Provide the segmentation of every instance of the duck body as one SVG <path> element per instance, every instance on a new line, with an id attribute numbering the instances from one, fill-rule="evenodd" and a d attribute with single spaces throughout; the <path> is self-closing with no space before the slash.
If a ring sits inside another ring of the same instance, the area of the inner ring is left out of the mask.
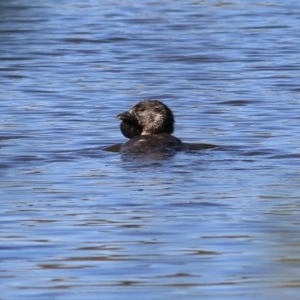
<path id="1" fill-rule="evenodd" d="M 156 134 L 154 135 L 144 135 L 136 136 L 131 139 L 122 145 L 121 152 L 126 153 L 162 153 L 171 154 L 177 151 L 182 150 L 183 144 L 180 140 L 172 135 L 168 134 Z"/>

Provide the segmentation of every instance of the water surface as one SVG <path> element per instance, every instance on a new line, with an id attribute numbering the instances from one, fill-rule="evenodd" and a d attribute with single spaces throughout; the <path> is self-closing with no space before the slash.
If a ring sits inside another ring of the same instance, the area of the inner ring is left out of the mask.
<path id="1" fill-rule="evenodd" d="M 229 1 L 107 1 L 1 1 L 0 8 L 1 135 L 0 188 L 1 239 L 0 250 L 1 299 L 229 299 L 298 299 L 300 286 L 299 159 L 299 91 L 300 5 L 298 1 Z M 158 98 L 173 109 L 176 119 L 175 135 L 187 143 L 209 143 L 221 146 L 217 149 L 181 152 L 167 159 L 154 159 L 150 157 L 125 159 L 119 153 L 104 151 L 105 147 L 124 142 L 115 116 L 144 98 Z"/>

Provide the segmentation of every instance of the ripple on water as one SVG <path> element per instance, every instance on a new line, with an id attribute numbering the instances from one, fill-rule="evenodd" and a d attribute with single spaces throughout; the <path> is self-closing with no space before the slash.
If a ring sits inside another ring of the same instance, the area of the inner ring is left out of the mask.
<path id="1" fill-rule="evenodd" d="M 1 182 L 0 196 L 1 232 L 0 258 L 1 296 L 6 299 L 99 299 L 99 295 L 108 299 L 175 299 L 242 299 L 299 299 L 299 178 L 298 151 L 299 69 L 296 63 L 299 59 L 298 2 L 293 0 L 264 2 L 220 1 L 150 1 L 52 1 L 27 2 L 15 0 L 0 2 L 1 42 L 1 111 L 0 160 Z M 115 115 L 144 98 L 157 98 L 167 103 L 174 111 L 176 118 L 176 134 L 190 149 L 168 157 L 125 157 L 118 153 L 123 140 Z M 210 149 L 212 144 L 220 147 Z"/>

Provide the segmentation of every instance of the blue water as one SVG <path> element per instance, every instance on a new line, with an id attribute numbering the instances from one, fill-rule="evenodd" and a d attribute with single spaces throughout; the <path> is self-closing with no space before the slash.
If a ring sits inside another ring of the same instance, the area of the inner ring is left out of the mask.
<path id="1" fill-rule="evenodd" d="M 199 1 L 185 0 L 141 1 L 135 0 L 113 1 L 39 1 L 3 0 L 0 4 L 0 101 L 1 114 L 0 155 L 0 279 L 1 299 L 150 299 L 237 299 L 298 299 L 300 290 L 300 200 L 299 93 L 300 1 Z M 175 135 L 187 143 L 209 143 L 219 145 L 218 149 L 184 152 L 167 159 L 140 158 L 126 159 L 116 152 L 104 151 L 106 147 L 125 141 L 115 116 L 145 98 L 157 98 L 172 108 L 176 119 Z"/>

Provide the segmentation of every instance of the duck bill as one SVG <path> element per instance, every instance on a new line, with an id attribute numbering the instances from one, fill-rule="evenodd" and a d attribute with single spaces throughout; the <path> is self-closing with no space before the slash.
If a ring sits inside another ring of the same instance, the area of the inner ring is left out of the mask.
<path id="1" fill-rule="evenodd" d="M 118 119 L 127 122 L 125 121 L 129 122 L 131 121 L 131 122 L 135 120 L 130 112 L 131 111 L 127 111 L 125 112 L 124 112 L 118 115 L 117 116 Z"/>

